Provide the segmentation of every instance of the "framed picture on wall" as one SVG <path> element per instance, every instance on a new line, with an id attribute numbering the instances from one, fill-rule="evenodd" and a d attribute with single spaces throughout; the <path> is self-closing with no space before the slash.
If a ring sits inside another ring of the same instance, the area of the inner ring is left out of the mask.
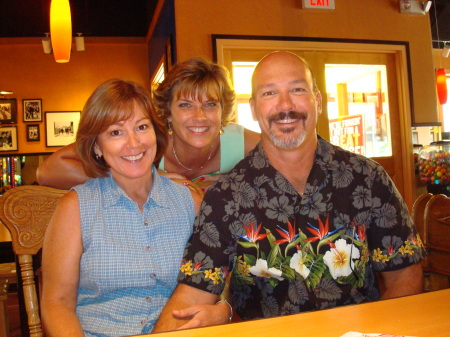
<path id="1" fill-rule="evenodd" d="M 0 151 L 17 151 L 18 149 L 17 132 L 17 127 L 15 126 L 11 126 L 7 127 L 0 127 Z"/>
<path id="2" fill-rule="evenodd" d="M 17 107 L 16 100 L 15 98 L 13 99 L 0 99 L 0 124 L 15 124 L 17 121 Z"/>
<path id="3" fill-rule="evenodd" d="M 42 100 L 40 99 L 24 99 L 22 100 L 23 104 L 23 121 L 26 122 L 38 122 L 42 121 Z"/>
<path id="4" fill-rule="evenodd" d="M 49 147 L 65 146 L 74 142 L 75 140 L 80 118 L 80 111 L 46 111 L 45 114 L 46 142 L 46 146 Z"/>
<path id="5" fill-rule="evenodd" d="M 40 139 L 40 133 L 39 124 L 28 124 L 30 125 L 26 125 L 27 139 L 27 141 L 39 141 Z"/>

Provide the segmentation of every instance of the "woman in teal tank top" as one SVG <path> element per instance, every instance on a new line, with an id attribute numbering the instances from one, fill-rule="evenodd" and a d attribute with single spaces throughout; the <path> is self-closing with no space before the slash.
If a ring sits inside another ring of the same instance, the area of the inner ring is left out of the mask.
<path id="1" fill-rule="evenodd" d="M 168 149 L 159 165 L 159 169 L 171 173 L 171 177 L 181 177 L 189 179 L 205 189 L 212 183 L 217 180 L 220 174 L 228 172 L 252 149 L 260 139 L 260 135 L 241 126 L 230 122 L 235 119 L 235 93 L 232 87 L 228 70 L 224 67 L 200 58 L 192 58 L 173 67 L 164 80 L 154 92 L 155 104 L 160 117 L 164 119 L 169 131 L 169 142 Z"/>

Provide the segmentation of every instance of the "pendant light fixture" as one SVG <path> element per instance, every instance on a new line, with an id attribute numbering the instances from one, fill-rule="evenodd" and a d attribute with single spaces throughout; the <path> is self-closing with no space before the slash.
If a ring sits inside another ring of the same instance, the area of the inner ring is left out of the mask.
<path id="1" fill-rule="evenodd" d="M 436 83 L 437 91 L 439 102 L 441 105 L 446 104 L 448 91 L 447 84 L 446 73 L 445 68 L 440 68 L 436 70 Z M 437 39 L 438 49 L 439 47 L 440 42 L 439 35 L 439 29 L 438 20 L 437 16 L 436 3 L 433 4 L 434 8 L 435 22 Z M 442 67 L 442 55 L 441 53 L 440 62 L 440 66 Z M 444 44 L 444 50 L 445 48 L 445 42 Z"/>
<path id="2" fill-rule="evenodd" d="M 445 69 L 441 68 L 438 68 L 436 72 L 436 78 L 437 92 L 440 104 L 442 105 L 447 103 L 447 93 L 448 95 L 447 81 Z"/>
<path id="3" fill-rule="evenodd" d="M 71 14 L 69 0 L 52 0 L 50 10 L 50 27 L 52 47 L 55 61 L 59 63 L 67 63 L 70 59 L 72 40 L 72 33 Z"/>

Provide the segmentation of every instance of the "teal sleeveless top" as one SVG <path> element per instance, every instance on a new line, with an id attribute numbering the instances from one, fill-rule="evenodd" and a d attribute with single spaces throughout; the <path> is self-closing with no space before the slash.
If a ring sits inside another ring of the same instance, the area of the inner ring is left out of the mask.
<path id="1" fill-rule="evenodd" d="M 224 133 L 220 137 L 220 167 L 219 171 L 213 173 L 208 175 L 220 174 L 225 173 L 231 170 L 238 162 L 244 158 L 245 154 L 244 131 L 244 126 L 234 123 L 230 123 L 224 127 Z M 159 168 L 164 171 L 164 155 L 160 161 Z"/>

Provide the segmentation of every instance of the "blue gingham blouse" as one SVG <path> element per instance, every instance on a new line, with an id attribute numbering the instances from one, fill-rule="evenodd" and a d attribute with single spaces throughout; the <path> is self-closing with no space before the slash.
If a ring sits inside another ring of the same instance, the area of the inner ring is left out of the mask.
<path id="1" fill-rule="evenodd" d="M 92 179 L 84 184 L 73 187 L 78 194 L 80 206 L 83 252 L 80 264 L 80 277 L 76 313 L 87 336 L 118 336 L 147 333 L 151 331 L 159 316 L 161 311 L 177 284 L 177 277 L 185 245 L 192 232 L 192 226 L 195 216 L 193 200 L 187 188 L 157 174 L 153 167 L 153 186 L 141 214 L 137 204 L 129 198 L 112 177 Z"/>

